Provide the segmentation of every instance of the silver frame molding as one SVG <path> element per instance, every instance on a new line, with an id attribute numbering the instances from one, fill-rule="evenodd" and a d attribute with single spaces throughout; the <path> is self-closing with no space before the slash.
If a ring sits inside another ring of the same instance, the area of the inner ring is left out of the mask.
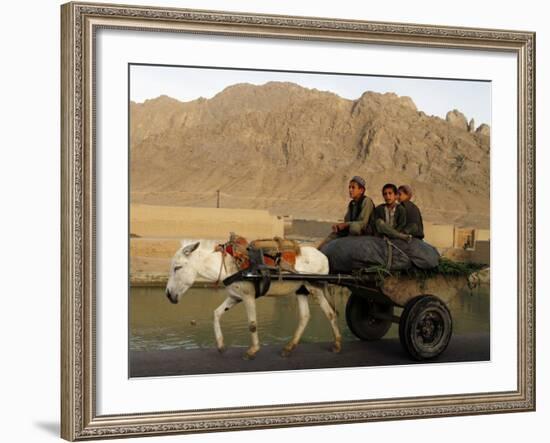
<path id="1" fill-rule="evenodd" d="M 298 17 L 84 3 L 75 2 L 61 6 L 61 74 L 62 80 L 61 115 L 61 190 L 61 263 L 62 267 L 61 284 L 61 437 L 71 441 L 88 439 L 312 425 L 527 411 L 535 411 L 535 34 L 531 32 L 356 21 L 336 19 Z M 457 395 L 266 406 L 97 416 L 95 405 L 95 181 L 94 158 L 95 153 L 94 120 L 95 115 L 94 38 L 96 30 L 101 28 L 276 38 L 419 46 L 433 48 L 455 48 L 510 52 L 517 55 L 518 65 L 518 304 L 518 378 L 516 391 Z"/>

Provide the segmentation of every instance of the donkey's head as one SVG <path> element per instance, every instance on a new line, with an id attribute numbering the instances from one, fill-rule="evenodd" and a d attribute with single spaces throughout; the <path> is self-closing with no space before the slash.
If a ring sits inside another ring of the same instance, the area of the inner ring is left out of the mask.
<path id="1" fill-rule="evenodd" d="M 200 241 L 189 245 L 184 245 L 177 251 L 172 260 L 169 277 L 166 289 L 166 297 L 174 304 L 178 303 L 180 298 L 193 284 L 197 276 L 197 255 L 196 251 L 200 244 Z"/>

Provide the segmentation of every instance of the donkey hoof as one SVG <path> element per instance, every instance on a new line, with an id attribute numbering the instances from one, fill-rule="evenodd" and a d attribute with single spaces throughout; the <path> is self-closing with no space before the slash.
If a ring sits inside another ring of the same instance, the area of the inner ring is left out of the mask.
<path id="1" fill-rule="evenodd" d="M 227 348 L 223 345 L 222 346 L 218 346 L 217 349 L 220 354 L 226 353 L 225 352 Z"/>
<path id="2" fill-rule="evenodd" d="M 287 358 L 291 355 L 292 351 L 296 348 L 296 345 L 286 345 L 282 350 L 280 354 L 282 358 Z"/>
<path id="3" fill-rule="evenodd" d="M 340 343 L 334 343 L 331 348 L 331 351 L 335 353 L 340 353 L 342 349 L 342 347 Z"/>
<path id="4" fill-rule="evenodd" d="M 248 351 L 244 353 L 242 358 L 245 360 L 254 360 L 256 357 L 256 352 L 252 352 Z"/>

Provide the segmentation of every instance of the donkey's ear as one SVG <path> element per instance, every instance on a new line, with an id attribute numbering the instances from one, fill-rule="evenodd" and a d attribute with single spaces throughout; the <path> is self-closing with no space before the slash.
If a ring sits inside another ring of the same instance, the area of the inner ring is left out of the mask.
<path id="1" fill-rule="evenodd" d="M 182 253 L 187 256 L 188 256 L 198 248 L 200 244 L 200 242 L 196 242 L 196 243 L 186 246 L 182 249 Z"/>

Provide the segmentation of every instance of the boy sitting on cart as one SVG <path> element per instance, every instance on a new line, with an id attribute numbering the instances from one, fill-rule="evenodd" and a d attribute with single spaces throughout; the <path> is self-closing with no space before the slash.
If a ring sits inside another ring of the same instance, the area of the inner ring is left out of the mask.
<path id="1" fill-rule="evenodd" d="M 411 200 L 413 193 L 412 188 L 408 185 L 402 185 L 398 187 L 397 195 L 400 205 L 404 207 L 406 211 L 406 225 L 403 229 L 403 232 L 421 240 L 424 238 L 422 214 L 419 209 Z"/>
<path id="2" fill-rule="evenodd" d="M 349 183 L 348 189 L 351 200 L 348 205 L 347 211 L 344 218 L 344 222 L 332 225 L 332 233 L 322 241 L 318 248 L 319 249 L 324 245 L 337 238 L 348 236 L 373 235 L 372 222 L 371 220 L 374 208 L 374 204 L 371 198 L 365 195 L 366 187 L 365 180 L 359 176 L 353 176 Z"/>
<path id="3" fill-rule="evenodd" d="M 411 241 L 412 235 L 405 232 L 404 230 L 407 225 L 407 213 L 405 207 L 399 204 L 397 198 L 397 186 L 391 183 L 383 185 L 382 193 L 385 203 L 376 207 L 373 214 L 371 225 L 377 236 L 384 236 L 395 239 L 399 239 L 407 241 Z"/>

